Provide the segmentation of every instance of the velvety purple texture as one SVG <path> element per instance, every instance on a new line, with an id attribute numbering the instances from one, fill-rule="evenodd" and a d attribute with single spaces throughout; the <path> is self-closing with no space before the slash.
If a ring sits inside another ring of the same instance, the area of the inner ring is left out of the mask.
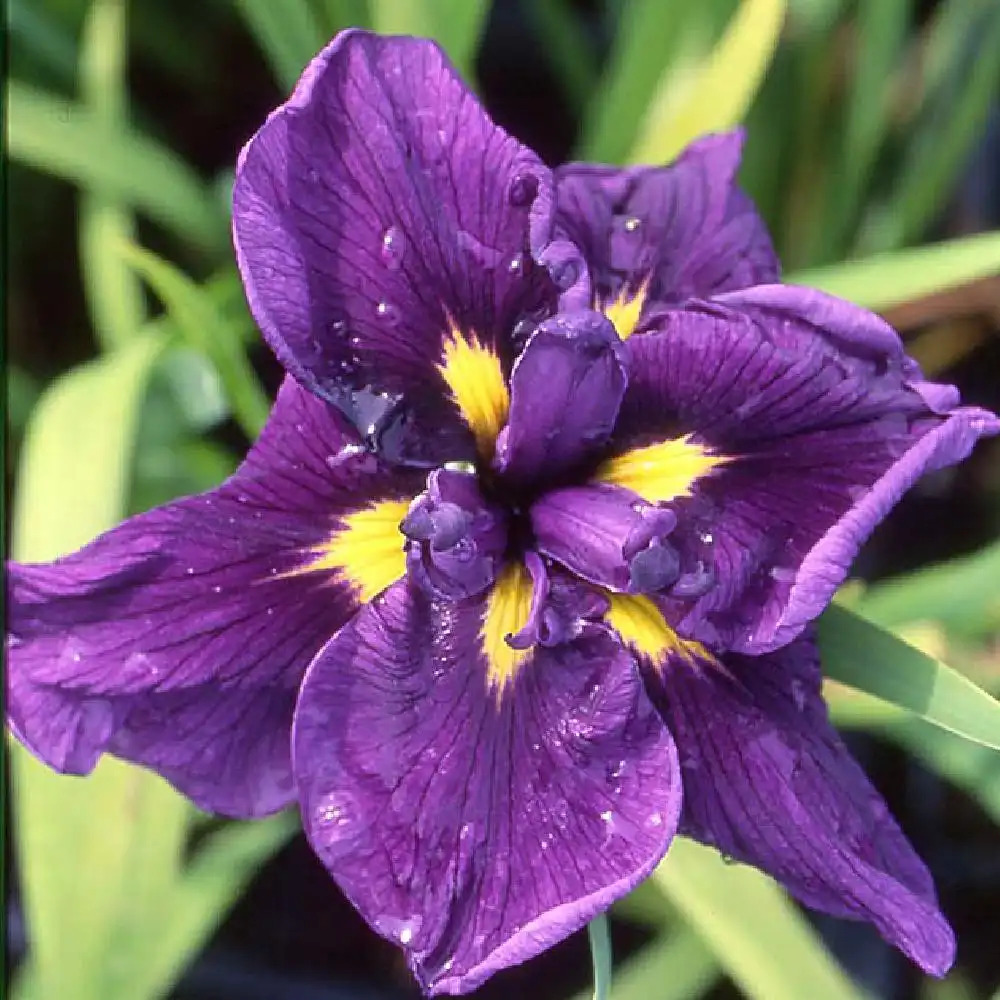
<path id="1" fill-rule="evenodd" d="M 539 551 L 563 564 L 580 578 L 617 592 L 641 593 L 664 590 L 676 582 L 681 575 L 680 558 L 668 539 L 677 522 L 676 515 L 669 509 L 647 503 L 630 491 L 609 484 L 561 488 L 549 491 L 532 504 L 530 514 L 533 537 Z"/>
<path id="2" fill-rule="evenodd" d="M 955 937 L 938 907 L 930 875 L 830 723 L 821 693 L 819 662 L 813 639 L 807 635 L 778 651 L 758 658 L 729 653 L 719 665 L 678 661 L 650 681 L 650 690 L 677 742 L 684 788 L 681 832 L 771 874 L 806 905 L 845 918 L 867 920 L 927 972 L 941 976 L 954 961 Z"/>
<path id="3" fill-rule="evenodd" d="M 403 581 L 362 610 L 314 662 L 303 685 L 295 716 L 294 758 L 309 841 L 357 908 L 382 935 L 404 946 L 413 972 L 429 993 L 470 991 L 497 970 L 527 959 L 577 929 L 648 875 L 667 849 L 678 818 L 680 780 L 672 738 L 646 696 L 634 659 L 604 630 L 554 647 L 537 646 L 501 697 L 482 683 L 488 667 L 478 645 L 482 602 L 435 602 Z"/>
<path id="4" fill-rule="evenodd" d="M 594 299 L 601 303 L 613 300 L 624 290 L 633 294 L 645 283 L 649 303 L 676 303 L 693 296 L 704 296 L 778 280 L 780 268 L 766 229 L 749 199 L 735 185 L 744 135 L 740 131 L 706 137 L 691 144 L 674 163 L 664 167 L 621 168 L 576 162 L 555 170 L 558 209 L 555 223 L 557 235 L 580 246 L 590 273 Z"/>
<path id="5" fill-rule="evenodd" d="M 130 519 L 77 552 L 47 565 L 8 564 L 7 627 L 8 722 L 31 752 L 59 771 L 81 774 L 90 771 L 104 751 L 156 769 L 203 808 L 233 816 L 253 816 L 275 811 L 295 800 L 289 757 L 289 726 L 299 683 L 309 661 L 359 606 L 351 592 L 327 571 L 294 575 L 316 557 L 309 552 L 339 524 L 339 515 L 373 498 L 405 495 L 417 485 L 412 474 L 391 473 L 373 456 L 360 450 L 340 415 L 287 378 L 262 435 L 234 476 L 214 491 L 175 502 Z"/>
<path id="6" fill-rule="evenodd" d="M 431 596 L 449 600 L 461 600 L 481 594 L 497 577 L 507 543 L 506 512 L 497 505 L 487 502 L 483 497 L 474 473 L 440 469 L 429 474 L 426 491 L 415 500 L 400 526 L 400 530 L 411 540 L 408 549 L 407 562 L 410 578 Z"/>
<path id="7" fill-rule="evenodd" d="M 437 46 L 414 38 L 380 38 L 363 31 L 343 32 L 311 62 L 290 99 L 274 112 L 241 153 L 234 186 L 233 229 L 238 260 L 254 318 L 285 367 L 306 386 L 352 411 L 354 390 L 373 390 L 404 397 L 405 415 L 415 429 L 399 447 L 403 456 L 427 463 L 440 456 L 474 455 L 468 436 L 446 394 L 436 367 L 451 327 L 474 334 L 511 364 L 517 324 L 553 311 L 560 290 L 533 257 L 551 242 L 551 174 L 535 154 L 494 125 Z M 566 259 L 565 267 L 582 274 L 582 267 Z"/>
<path id="8" fill-rule="evenodd" d="M 1000 431 L 1000 422 L 986 410 L 959 406 L 956 392 L 925 382 L 892 328 L 874 314 L 816 291 L 773 284 L 731 293 L 660 312 L 655 329 L 630 338 L 629 385 L 611 447 L 620 452 L 650 438 L 688 435 L 729 460 L 695 483 L 694 496 L 672 505 L 679 523 L 672 537 L 684 559 L 700 558 L 711 571 L 712 585 L 692 602 L 664 593 L 661 607 L 674 628 L 715 648 L 760 654 L 787 643 L 824 609 L 864 541 L 904 491 L 925 473 L 965 459 L 979 437 Z"/>
<path id="9" fill-rule="evenodd" d="M 565 312 L 539 325 L 514 365 L 510 381 L 510 410 L 507 424 L 498 437 L 494 464 L 501 475 L 511 486 L 537 485 L 560 478 L 597 453 L 610 437 L 626 385 L 626 353 L 610 322 L 600 313 L 585 311 Z"/>

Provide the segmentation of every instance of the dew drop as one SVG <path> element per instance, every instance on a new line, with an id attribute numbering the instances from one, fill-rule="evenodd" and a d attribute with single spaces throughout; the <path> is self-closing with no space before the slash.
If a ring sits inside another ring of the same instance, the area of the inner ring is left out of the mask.
<path id="1" fill-rule="evenodd" d="M 376 314 L 382 320 L 392 325 L 398 322 L 399 318 L 399 313 L 395 306 L 385 300 L 380 300 L 376 306 Z"/>
<path id="2" fill-rule="evenodd" d="M 524 270 L 524 258 L 523 254 L 517 253 L 508 261 L 507 268 L 508 272 L 513 275 L 521 275 Z"/>
<path id="3" fill-rule="evenodd" d="M 508 201 L 513 207 L 524 208 L 531 203 L 537 193 L 539 181 L 536 175 L 529 173 L 516 175 L 511 182 L 508 191 Z"/>
<path id="4" fill-rule="evenodd" d="M 628 216 L 624 221 L 624 227 L 627 232 L 632 233 L 638 230 L 642 224 L 641 219 L 635 216 Z"/>
<path id="5" fill-rule="evenodd" d="M 401 266 L 406 246 L 405 236 L 398 226 L 393 225 L 386 229 L 382 236 L 381 241 L 380 255 L 382 260 L 389 269 L 396 270 Z"/>

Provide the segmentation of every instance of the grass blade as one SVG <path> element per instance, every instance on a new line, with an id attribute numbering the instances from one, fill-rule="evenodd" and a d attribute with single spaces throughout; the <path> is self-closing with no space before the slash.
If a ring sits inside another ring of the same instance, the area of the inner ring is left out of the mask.
<path id="1" fill-rule="evenodd" d="M 131 212 L 101 185 L 81 192 L 79 211 L 79 236 L 81 276 L 95 334 L 102 347 L 111 349 L 125 342 L 138 332 L 146 317 L 145 299 L 141 283 L 113 250 L 117 242 L 134 239 L 135 227 Z M 122 0 L 93 0 L 84 25 L 80 65 L 80 89 L 82 102 L 111 129 L 127 128 L 127 101 L 125 81 L 127 3 Z"/>
<path id="2" fill-rule="evenodd" d="M 914 248 L 881 253 L 864 259 L 791 273 L 785 277 L 785 281 L 819 289 L 875 310 L 885 310 L 917 298 L 1000 273 L 1000 230 Z"/>
<path id="3" fill-rule="evenodd" d="M 444 48 L 465 80 L 474 80 L 475 60 L 492 0 L 370 0 L 372 26 L 378 33 L 414 35 L 433 38 Z"/>
<path id="4" fill-rule="evenodd" d="M 727 864 L 717 852 L 678 836 L 652 878 L 702 938 L 746 996 L 762 1000 L 846 1000 L 860 995 L 826 950 L 815 932 L 787 896 L 770 879 L 748 866 Z"/>
<path id="5" fill-rule="evenodd" d="M 629 163 L 662 163 L 671 161 L 691 141 L 704 133 L 725 130 L 741 122 L 754 98 L 773 57 L 786 13 L 787 0 L 743 0 L 720 41 L 701 65 L 691 70 L 689 81 L 679 81 L 671 71 L 661 77 L 636 141 L 627 157 Z"/>
<path id="6" fill-rule="evenodd" d="M 833 603 L 819 621 L 819 636 L 824 672 L 828 677 L 907 710 L 944 729 L 987 747 L 1000 750 L 1000 702 L 957 671 L 844 607 Z"/>
<path id="7" fill-rule="evenodd" d="M 145 215 L 203 250 L 223 252 L 229 245 L 228 221 L 210 190 L 180 158 L 154 141 L 134 131 L 111 127 L 90 109 L 10 79 L 7 84 L 8 114 L 8 153 L 12 159 L 86 188 L 95 187 Z"/>
<path id="8" fill-rule="evenodd" d="M 183 339 L 210 359 L 216 368 L 234 416 L 248 437 L 253 440 L 262 428 L 271 407 L 244 352 L 239 334 L 214 305 L 211 297 L 204 289 L 167 262 L 150 251 L 133 245 L 123 245 L 118 249 L 123 259 L 147 282 L 166 307 Z"/>
<path id="9" fill-rule="evenodd" d="M 613 961 L 612 957 L 610 935 L 607 916 L 602 913 L 593 918 L 587 925 L 588 940 L 592 959 L 594 986 L 593 1000 L 609 1000 L 610 995 Z"/>
<path id="10" fill-rule="evenodd" d="M 248 29 L 266 58 L 276 81 L 283 90 L 290 92 L 307 64 L 326 42 L 325 33 L 318 22 L 308 0 L 281 0 L 277 3 L 272 0 L 236 0 L 236 6 Z"/>

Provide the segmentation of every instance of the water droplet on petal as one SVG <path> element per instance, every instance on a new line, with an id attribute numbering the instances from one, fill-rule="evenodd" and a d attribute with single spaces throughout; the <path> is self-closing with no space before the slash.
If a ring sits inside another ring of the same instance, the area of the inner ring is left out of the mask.
<path id="1" fill-rule="evenodd" d="M 641 219 L 636 216 L 628 216 L 624 221 L 624 227 L 627 232 L 631 233 L 636 231 L 640 228 L 642 223 Z"/>
<path id="2" fill-rule="evenodd" d="M 513 207 L 526 208 L 533 200 L 537 193 L 539 182 L 537 176 L 531 173 L 517 174 L 511 182 L 508 191 L 508 201 Z"/>
<path id="3" fill-rule="evenodd" d="M 390 270 L 396 270 L 401 266 L 406 246 L 405 236 L 398 226 L 392 225 L 382 234 L 380 254 L 382 260 Z"/>
<path id="4" fill-rule="evenodd" d="M 519 253 L 513 256 L 508 262 L 507 267 L 508 272 L 513 275 L 521 275 L 524 270 L 524 258 L 523 254 Z"/>
<path id="5" fill-rule="evenodd" d="M 376 313 L 378 318 L 394 326 L 399 321 L 399 313 L 395 306 L 385 300 L 380 300 L 376 307 Z"/>

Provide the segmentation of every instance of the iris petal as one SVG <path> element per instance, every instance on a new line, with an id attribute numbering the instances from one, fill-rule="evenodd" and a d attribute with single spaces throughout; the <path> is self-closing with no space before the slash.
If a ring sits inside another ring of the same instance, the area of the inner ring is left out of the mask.
<path id="1" fill-rule="evenodd" d="M 673 164 L 666 167 L 616 168 L 590 164 L 572 164 L 556 169 L 557 209 L 556 233 L 581 247 L 592 277 L 595 307 L 607 311 L 623 338 L 644 327 L 643 314 L 656 303 L 676 303 L 693 296 L 703 296 L 777 280 L 780 268 L 763 222 L 735 182 L 743 141 L 742 132 L 709 136 L 690 145 Z"/>
<path id="2" fill-rule="evenodd" d="M 435 448 L 453 458 L 465 431 L 437 369 L 453 329 L 474 337 L 510 364 L 513 328 L 521 317 L 554 308 L 558 291 L 534 257 L 551 237 L 552 177 L 538 158 L 493 123 L 456 74 L 439 47 L 425 40 L 344 32 L 310 63 L 289 101 L 272 114 L 241 154 L 234 189 L 234 233 L 239 263 L 254 317 L 285 367 L 308 387 L 350 410 L 355 390 L 374 390 L 399 397 L 414 430 L 398 447 L 405 458 L 409 449 Z"/>
<path id="3" fill-rule="evenodd" d="M 509 421 L 498 439 L 495 466 L 510 484 L 525 485 L 557 478 L 598 451 L 610 436 L 626 385 L 624 349 L 609 322 L 599 314 L 590 311 L 566 312 L 539 325 L 516 363 L 511 378 L 511 399 Z"/>
<path id="4" fill-rule="evenodd" d="M 314 548 L 342 515 L 365 503 L 368 496 L 419 490 L 412 477 L 390 474 L 362 449 L 335 411 L 287 379 L 263 434 L 235 475 L 215 491 L 171 503 L 125 522 L 78 552 L 48 565 L 10 565 L 8 573 L 8 711 L 13 729 L 31 751 L 58 770 L 85 774 L 106 751 L 155 768 L 204 808 L 233 815 L 255 815 L 285 806 L 292 796 L 288 742 L 296 689 L 310 659 L 358 607 L 354 592 L 331 570 L 310 569 Z"/>
<path id="5" fill-rule="evenodd" d="M 454 605 L 431 601 L 401 582 L 358 615 L 318 657 L 305 679 L 296 714 L 293 753 L 306 830 L 313 846 L 352 902 L 381 934 L 403 946 L 419 982 L 431 993 L 470 991 L 500 968 L 524 961 L 578 929 L 652 870 L 670 843 L 679 808 L 679 777 L 672 739 L 647 699 L 633 660 L 607 633 L 597 632 L 556 647 L 537 647 L 498 703 L 484 681 L 488 668 L 479 641 L 482 601 Z"/>
<path id="6" fill-rule="evenodd" d="M 958 406 L 957 391 L 924 382 L 893 329 L 873 314 L 821 293 L 787 286 L 761 286 L 662 313 L 654 331 L 631 339 L 629 387 L 610 449 L 620 456 L 643 446 L 653 436 L 669 440 L 693 432 L 708 452 L 728 459 L 694 482 L 689 497 L 675 504 L 679 525 L 671 537 L 688 564 L 705 566 L 705 586 L 692 585 L 687 599 L 660 603 L 670 622 L 681 633 L 712 645 L 750 653 L 766 652 L 791 640 L 826 606 L 864 541 L 906 489 L 923 474 L 964 459 L 980 436 L 1000 432 L 1000 421 L 982 409 Z"/>
<path id="7" fill-rule="evenodd" d="M 818 660 L 812 640 L 804 638 L 767 657 L 725 656 L 722 671 L 706 661 L 700 670 L 685 664 L 669 665 L 651 680 L 651 688 L 678 743 L 684 780 L 682 832 L 769 873 L 807 905 L 838 916 L 870 921 L 885 938 L 930 973 L 942 975 L 954 960 L 955 938 L 938 906 L 931 877 L 828 720 L 821 694 Z"/>

